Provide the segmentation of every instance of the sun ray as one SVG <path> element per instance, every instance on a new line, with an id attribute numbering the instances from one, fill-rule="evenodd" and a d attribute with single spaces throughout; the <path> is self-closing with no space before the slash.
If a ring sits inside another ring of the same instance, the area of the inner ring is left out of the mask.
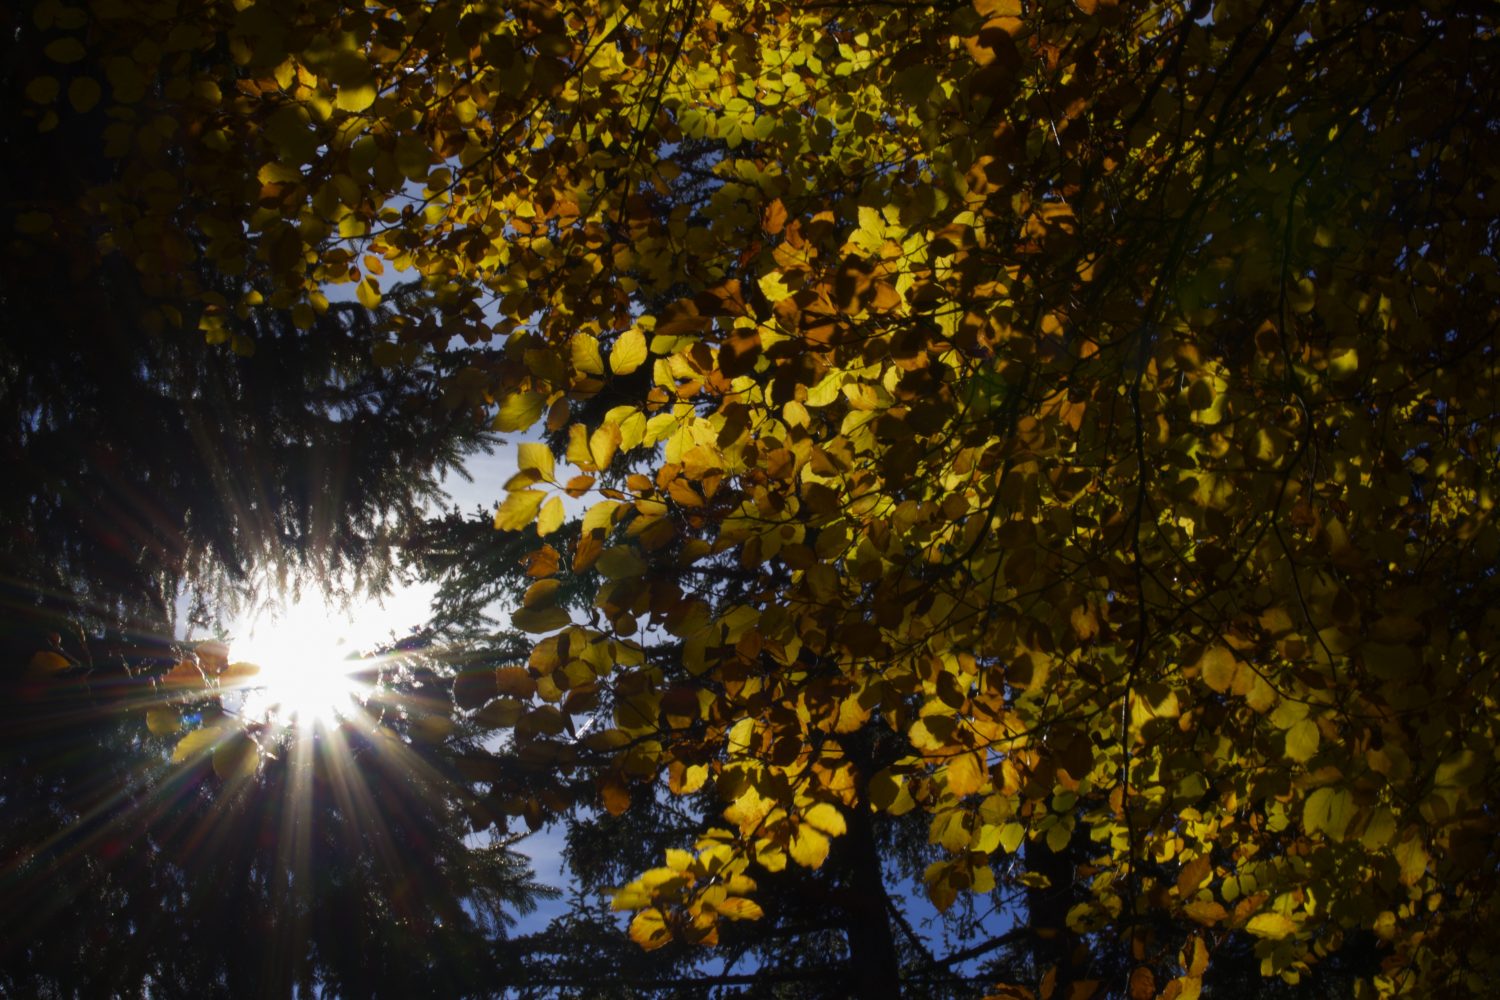
<path id="1" fill-rule="evenodd" d="M 285 727 L 330 728 L 351 715 L 365 686 L 353 676 L 359 651 L 343 634 L 349 623 L 338 611 L 319 601 L 301 601 L 275 614 L 264 616 L 250 624 L 246 635 L 231 642 L 233 658 L 255 664 L 260 670 L 247 685 L 242 712 L 248 717 L 263 718 Z"/>

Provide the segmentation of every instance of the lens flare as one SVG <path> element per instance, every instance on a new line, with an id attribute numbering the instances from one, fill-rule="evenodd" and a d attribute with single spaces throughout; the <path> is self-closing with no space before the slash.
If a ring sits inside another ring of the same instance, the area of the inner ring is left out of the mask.
<path id="1" fill-rule="evenodd" d="M 342 634 L 348 623 L 338 611 L 316 601 L 303 601 L 277 614 L 264 616 L 252 623 L 248 635 L 231 643 L 231 658 L 255 664 L 260 670 L 248 683 L 243 711 L 246 716 L 263 716 L 284 725 L 331 727 L 355 711 L 362 684 L 351 674 L 359 665 L 350 658 L 358 652 Z"/>

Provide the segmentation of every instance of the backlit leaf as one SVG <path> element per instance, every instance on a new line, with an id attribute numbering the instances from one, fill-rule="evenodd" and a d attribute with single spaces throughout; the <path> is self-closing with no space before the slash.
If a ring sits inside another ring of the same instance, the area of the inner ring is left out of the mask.
<path id="1" fill-rule="evenodd" d="M 172 762 L 177 763 L 185 763 L 207 756 L 224 735 L 221 731 L 210 727 L 203 727 L 187 733 L 175 746 L 172 755 Z"/>
<path id="2" fill-rule="evenodd" d="M 98 82 L 91 77 L 81 76 L 74 78 L 69 85 L 68 91 L 69 101 L 76 112 L 85 113 L 93 109 L 98 103 L 102 95 L 102 91 Z"/>
<path id="3" fill-rule="evenodd" d="M 611 371 L 616 375 L 625 375 L 634 371 L 644 363 L 647 357 L 647 344 L 644 336 L 638 328 L 633 327 L 620 335 L 611 348 L 609 360 Z"/>
<path id="4" fill-rule="evenodd" d="M 550 534 L 560 527 L 565 517 L 565 510 L 562 501 L 559 497 L 551 497 L 542 506 L 536 518 L 536 528 L 538 535 L 543 536 Z"/>
<path id="5" fill-rule="evenodd" d="M 175 709 L 161 708 L 148 710 L 146 718 L 148 730 L 154 735 L 163 736 L 176 732 L 181 726 L 181 717 Z"/>
<path id="6" fill-rule="evenodd" d="M 1198 663 L 1200 674 L 1205 684 L 1211 689 L 1220 693 L 1228 691 L 1233 681 L 1237 665 L 1233 654 L 1227 649 L 1221 646 L 1210 646 L 1203 654 Z"/>
<path id="7" fill-rule="evenodd" d="M 377 88 L 371 83 L 338 87 L 335 99 L 335 106 L 344 111 L 357 113 L 367 110 L 374 102 L 377 96 Z"/>
<path id="8" fill-rule="evenodd" d="M 539 509 L 547 495 L 541 490 L 519 490 L 509 494 L 497 509 L 494 520 L 495 529 L 509 531 L 518 531 L 530 525 L 537 515 Z"/>
<path id="9" fill-rule="evenodd" d="M 546 398 L 539 393 L 513 393 L 505 397 L 500 406 L 494 422 L 494 429 L 501 431 L 517 431 L 529 428 L 541 418 Z"/>
<path id="10" fill-rule="evenodd" d="M 1320 734 L 1316 723 L 1309 719 L 1303 719 L 1291 727 L 1286 734 L 1286 753 L 1290 759 L 1300 762 L 1306 762 L 1317 752 L 1320 740 Z"/>
<path id="11" fill-rule="evenodd" d="M 524 608 L 514 611 L 511 616 L 511 620 L 515 627 L 525 632 L 538 633 L 551 632 L 571 624 L 571 619 L 566 609 L 554 605 L 550 607 L 531 609 Z"/>
<path id="12" fill-rule="evenodd" d="M 1296 932 L 1297 924 L 1286 916 L 1279 913 L 1269 912 L 1263 912 L 1250 918 L 1246 926 L 1246 930 L 1258 937 L 1280 940 L 1289 936 Z"/>
<path id="13" fill-rule="evenodd" d="M 788 851 L 793 860 L 805 867 L 816 868 L 821 866 L 829 853 L 830 843 L 828 836 L 811 826 L 805 824 L 798 827 L 792 837 Z"/>
<path id="14" fill-rule="evenodd" d="M 551 450 L 546 444 L 535 442 L 524 442 L 518 445 L 518 467 L 523 471 L 534 471 L 539 481 L 554 482 L 554 458 Z"/>

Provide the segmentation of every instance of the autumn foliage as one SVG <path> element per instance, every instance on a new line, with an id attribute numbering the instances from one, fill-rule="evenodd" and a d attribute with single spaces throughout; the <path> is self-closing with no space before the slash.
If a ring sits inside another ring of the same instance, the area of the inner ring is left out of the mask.
<path id="1" fill-rule="evenodd" d="M 536 638 L 529 660 L 503 669 L 473 708 L 612 812 L 657 783 L 674 795 L 716 788 L 723 821 L 615 895 L 641 945 L 717 941 L 721 921 L 757 919 L 756 875 L 822 865 L 833 842 L 889 815 L 920 812 L 944 857 L 919 874 L 939 908 L 1019 874 L 1026 844 L 1076 851 L 1086 896 L 1066 917 L 1081 946 L 1132 955 L 1123 983 L 1056 968 L 1027 988 L 1196 997 L 1223 942 L 1249 934 L 1263 974 L 1295 983 L 1352 938 L 1376 942 L 1369 995 L 1484 991 L 1497 970 L 1497 752 L 1497 247 L 1496 16 L 1484 3 L 976 1 L 972 4 L 538 0 L 519 4 L 48 1 L 36 5 L 29 95 L 37 128 L 96 136 L 114 172 L 81 202 L 37 201 L 4 237 L 45 248 L 57 232 L 88 231 L 101 258 L 128 260 L 160 301 L 141 321 L 248 353 L 258 347 L 237 318 L 276 308 L 307 329 L 339 288 L 373 307 L 395 277 L 420 279 L 439 312 L 391 318 L 373 364 L 407 366 L 456 337 L 491 349 L 448 382 L 448 397 L 521 440 L 494 524 L 536 539 L 513 624 Z M 558 604 L 558 588 L 584 578 L 597 589 L 587 617 Z M 237 300 L 199 282 L 201 262 L 244 280 Z"/>

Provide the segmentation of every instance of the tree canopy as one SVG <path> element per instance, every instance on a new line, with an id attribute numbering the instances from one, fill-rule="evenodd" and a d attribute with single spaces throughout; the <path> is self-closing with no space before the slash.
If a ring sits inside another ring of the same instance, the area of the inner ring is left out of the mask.
<path id="1" fill-rule="evenodd" d="M 404 372 L 459 338 L 481 349 L 444 382 L 448 401 L 519 437 L 493 527 L 523 554 L 511 625 L 533 637 L 523 658 L 483 666 L 455 711 L 464 722 L 507 731 L 530 791 L 495 780 L 495 811 L 532 818 L 585 803 L 622 816 L 667 797 L 713 796 L 715 817 L 613 895 L 639 945 L 714 944 L 764 913 L 756 888 L 849 855 L 849 913 L 887 899 L 876 842 L 880 825 L 915 817 L 941 855 L 916 876 L 940 909 L 1003 884 L 1070 889 L 1031 981 L 995 983 L 997 994 L 1195 996 L 1248 947 L 1260 974 L 1294 983 L 1358 951 L 1375 956 L 1357 974 L 1365 993 L 1485 992 L 1498 969 L 1485 932 L 1500 916 L 1496 879 L 1496 528 L 1497 118 L 1500 54 L 1488 5 L 1103 0 L 845 3 L 697 0 L 584 3 L 43 0 L 18 30 L 23 107 L 39 132 L 95 142 L 107 165 L 80 198 L 38 189 L 5 238 L 35 254 L 77 232 L 100 263 L 133 268 L 163 335 L 258 354 L 282 348 L 235 318 L 274 312 L 313 334 L 336 286 L 384 313 L 370 363 Z M 844 927 L 860 994 L 883 997 L 911 970 L 854 918 Z M 420 280 L 423 309 L 386 297 L 390 271 Z M 201 276 L 205 266 L 238 282 L 232 295 Z"/>

